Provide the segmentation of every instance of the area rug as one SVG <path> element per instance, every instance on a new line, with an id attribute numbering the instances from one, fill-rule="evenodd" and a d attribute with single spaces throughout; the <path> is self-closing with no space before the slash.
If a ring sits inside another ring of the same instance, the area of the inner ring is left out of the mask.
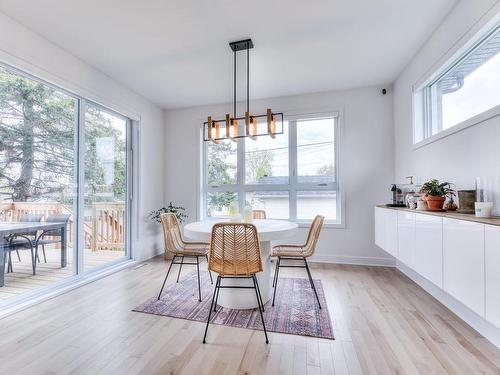
<path id="1" fill-rule="evenodd" d="M 276 295 L 275 307 L 271 307 L 271 300 L 265 306 L 264 318 L 267 330 L 273 332 L 316 337 L 330 339 L 334 339 L 329 313 L 321 281 L 313 280 L 323 309 L 319 309 L 308 279 L 304 278 L 280 278 Z M 198 289 L 196 272 L 186 276 L 180 281 L 165 288 L 160 300 L 157 300 L 157 296 L 152 297 L 132 311 L 205 322 L 207 320 L 214 287 L 211 283 L 207 272 L 203 272 L 201 276 L 202 294 L 202 302 L 198 302 Z M 262 330 L 262 324 L 258 309 L 242 310 L 226 308 L 217 305 L 217 312 L 212 312 L 211 323 L 249 329 Z"/>

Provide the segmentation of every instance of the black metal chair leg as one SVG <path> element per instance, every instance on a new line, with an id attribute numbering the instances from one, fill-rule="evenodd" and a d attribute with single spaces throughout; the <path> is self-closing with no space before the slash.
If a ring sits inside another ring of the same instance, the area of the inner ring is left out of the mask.
<path id="1" fill-rule="evenodd" d="M 184 259 L 184 257 L 182 254 L 181 258 L 181 262 L 179 267 L 178 274 L 176 282 L 178 283 L 182 267 Z"/>
<path id="2" fill-rule="evenodd" d="M 206 338 L 208 330 L 208 328 L 211 316 L 213 306 L 215 299 L 216 292 L 217 292 L 220 285 L 220 276 L 218 276 L 216 282 L 216 286 L 215 286 L 211 304 L 209 311 L 209 315 L 208 315 L 206 327 L 203 339 L 203 343 L 205 344 L 206 342 Z"/>
<path id="3" fill-rule="evenodd" d="M 255 275 L 252 276 L 252 277 L 257 300 L 258 304 L 259 311 L 261 318 L 265 335 L 266 340 L 266 344 L 270 343 L 269 342 L 267 332 L 263 315 L 263 306 L 261 306 L 261 299 L 259 298 L 259 294 L 258 289 L 259 291 L 258 282 Z"/>
<path id="4" fill-rule="evenodd" d="M 199 258 L 200 257 L 196 256 L 197 274 L 198 280 L 199 298 L 199 302 L 201 302 L 202 301 L 201 296 L 201 288 L 200 277 L 199 262 Z"/>
<path id="5" fill-rule="evenodd" d="M 213 307 L 213 311 L 216 312 L 217 303 L 218 301 L 220 287 L 219 289 L 218 287 L 216 296 L 215 301 L 215 303 Z"/>
<path id="6" fill-rule="evenodd" d="M 278 267 L 278 264 L 279 256 L 276 262 L 275 270 L 273 278 L 273 282 L 272 286 L 274 289 L 275 285 L 276 279 Z"/>
<path id="7" fill-rule="evenodd" d="M 279 257 L 278 256 L 278 261 L 276 267 L 276 277 L 274 289 L 273 296 L 272 306 L 274 306 L 275 300 L 275 298 L 277 287 L 279 275 L 279 271 L 280 263 L 281 258 Z"/>
<path id="8" fill-rule="evenodd" d="M 11 251 L 9 249 L 8 254 L 8 262 L 7 273 L 12 272 L 13 272 Z"/>
<path id="9" fill-rule="evenodd" d="M 314 284 L 308 265 L 307 261 L 304 257 L 305 267 L 307 271 L 309 280 L 312 288 L 316 297 L 318 304 L 320 310 L 322 308 L 320 303 L 319 298 Z"/>
<path id="10" fill-rule="evenodd" d="M 208 270 L 211 282 L 212 286 L 213 284 L 213 280 L 212 275 L 210 270 Z M 209 262 L 208 257 L 208 255 L 205 256 L 207 261 L 207 266 L 208 264 L 208 260 Z"/>
<path id="11" fill-rule="evenodd" d="M 158 296 L 157 300 L 160 300 L 161 295 L 163 290 L 168 277 L 170 271 L 174 261 L 176 257 L 176 255 L 175 254 L 169 266 L 167 273 L 165 277 L 160 291 Z"/>
<path id="12" fill-rule="evenodd" d="M 264 306 L 264 305 L 262 297 L 258 283 L 256 284 L 258 295 L 258 296 L 260 299 L 260 303 L 262 307 L 262 311 L 265 311 Z M 254 277 L 256 277 L 255 275 Z"/>
<path id="13" fill-rule="evenodd" d="M 16 253 L 18 258 L 18 261 L 21 262 L 21 260 L 19 250 L 16 249 Z"/>
<path id="14" fill-rule="evenodd" d="M 42 250 L 44 259 L 44 263 L 47 263 L 45 248 L 44 249 L 44 244 L 42 244 Z"/>

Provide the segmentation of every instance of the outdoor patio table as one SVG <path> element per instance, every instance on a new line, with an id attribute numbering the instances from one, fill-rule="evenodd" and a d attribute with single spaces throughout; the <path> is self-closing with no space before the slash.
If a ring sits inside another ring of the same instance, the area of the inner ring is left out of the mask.
<path id="1" fill-rule="evenodd" d="M 61 267 L 65 268 L 67 264 L 66 227 L 67 227 L 66 223 L 59 223 L 27 222 L 0 222 L 0 287 L 4 287 L 5 258 L 4 253 L 9 241 L 5 238 L 12 234 L 47 230 L 60 230 L 61 234 Z"/>

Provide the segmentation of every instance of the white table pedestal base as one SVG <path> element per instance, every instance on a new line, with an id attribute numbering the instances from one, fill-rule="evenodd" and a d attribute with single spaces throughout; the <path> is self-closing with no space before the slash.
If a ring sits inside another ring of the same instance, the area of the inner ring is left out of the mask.
<path id="1" fill-rule="evenodd" d="M 258 307 L 255 291 L 254 289 L 227 289 L 221 288 L 219 291 L 218 305 L 228 308 L 237 309 L 250 309 Z M 271 245 L 270 241 L 260 241 L 260 247 L 263 269 L 263 271 L 256 274 L 260 290 L 264 304 L 269 301 L 272 295 L 271 277 L 271 270 L 270 255 Z M 254 287 L 252 279 L 223 279 L 221 285 L 225 286 L 227 285 L 250 286 Z"/>

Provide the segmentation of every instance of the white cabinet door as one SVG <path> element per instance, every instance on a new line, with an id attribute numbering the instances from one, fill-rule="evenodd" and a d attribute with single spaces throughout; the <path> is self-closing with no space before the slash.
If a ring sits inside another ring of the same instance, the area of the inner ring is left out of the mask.
<path id="1" fill-rule="evenodd" d="M 384 250 L 396 258 L 398 255 L 398 240 L 397 229 L 398 231 L 397 224 L 397 211 L 392 209 L 386 209 L 385 212 L 385 229 L 384 227 L 385 239 Z"/>
<path id="2" fill-rule="evenodd" d="M 379 247 L 383 249 L 385 248 L 384 241 L 385 235 L 384 231 L 385 223 L 385 214 L 384 216 L 385 209 L 379 207 L 375 207 L 375 244 Z"/>
<path id="3" fill-rule="evenodd" d="M 415 229 L 415 270 L 423 276 L 438 286 L 442 288 L 443 282 L 443 272 L 442 231 L 442 217 L 423 214 L 416 214 Z"/>
<path id="4" fill-rule="evenodd" d="M 398 211 L 397 226 L 398 224 L 398 259 L 403 263 L 409 267 L 414 268 L 415 266 L 415 226 L 416 214 L 413 212 L 402 211 Z"/>
<path id="5" fill-rule="evenodd" d="M 486 319 L 496 326 L 500 328 L 500 226 L 485 225 L 485 251 L 486 283 L 485 287 L 486 299 Z"/>
<path id="6" fill-rule="evenodd" d="M 484 317 L 485 311 L 485 267 L 484 226 L 483 224 L 453 219 L 443 218 L 443 287 L 446 292 L 453 296 L 478 314 Z"/>

